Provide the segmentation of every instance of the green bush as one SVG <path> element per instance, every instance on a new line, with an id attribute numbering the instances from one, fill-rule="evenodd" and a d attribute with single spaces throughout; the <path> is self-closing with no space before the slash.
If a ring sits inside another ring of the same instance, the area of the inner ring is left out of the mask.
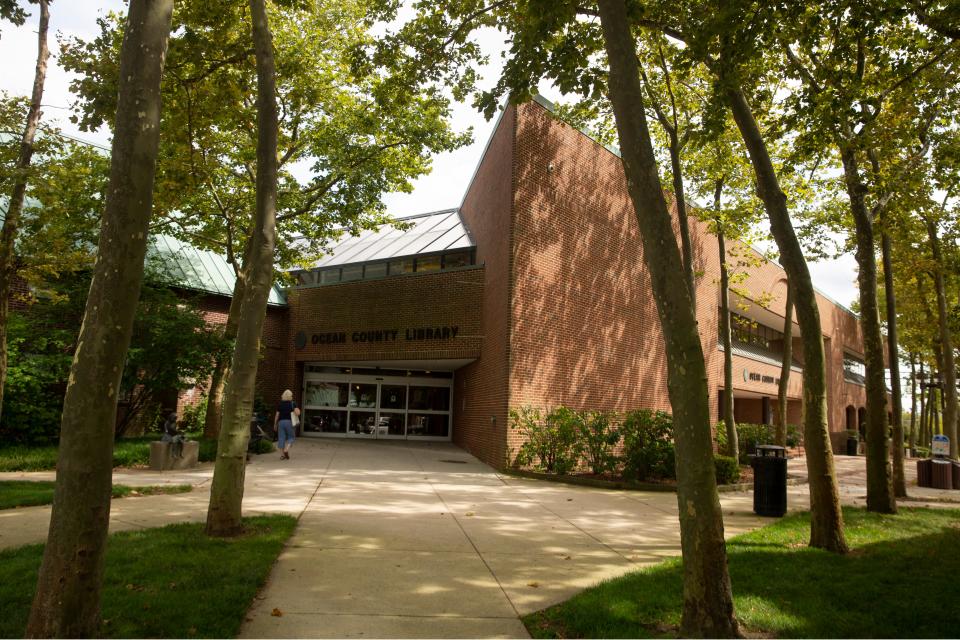
<path id="1" fill-rule="evenodd" d="M 771 444 L 774 442 L 775 434 L 774 426 L 770 425 L 743 423 L 738 423 L 737 428 L 739 447 L 740 462 L 744 464 L 749 463 L 749 456 L 755 454 L 757 445 Z"/>
<path id="2" fill-rule="evenodd" d="M 740 477 L 740 467 L 738 461 L 732 457 L 715 455 L 714 462 L 717 483 L 721 485 L 728 484 L 733 484 L 739 481 Z"/>
<path id="3" fill-rule="evenodd" d="M 803 440 L 803 430 L 801 425 L 789 424 L 788 423 L 786 433 L 786 446 L 792 448 L 796 447 L 802 444 Z"/>
<path id="4" fill-rule="evenodd" d="M 262 439 L 255 442 L 252 446 L 252 453 L 257 454 L 266 454 L 274 452 L 276 449 L 275 444 L 268 440 Z"/>
<path id="5" fill-rule="evenodd" d="M 185 406 L 182 414 L 181 421 L 182 430 L 192 434 L 203 433 L 208 403 L 208 395 L 202 394 L 199 400 L 194 404 Z"/>
<path id="6" fill-rule="evenodd" d="M 603 474 L 612 470 L 617 466 L 618 459 L 612 450 L 620 440 L 621 436 L 618 430 L 611 425 L 611 415 L 606 412 L 595 411 L 582 414 L 578 425 L 580 430 L 580 440 L 586 462 L 594 474 Z"/>
<path id="7" fill-rule="evenodd" d="M 672 437 L 672 416 L 662 411 L 653 412 L 649 410 L 635 410 L 627 413 L 622 426 L 624 477 L 633 480 L 640 481 L 657 478 L 662 479 L 672 479 L 676 477 L 674 444 Z"/>
<path id="8" fill-rule="evenodd" d="M 579 425 L 582 420 L 580 415 L 565 407 L 558 407 L 543 417 L 538 409 L 529 406 L 510 410 L 510 428 L 519 432 L 526 440 L 520 448 L 514 462 L 520 466 L 530 466 L 549 473 L 566 474 L 576 468 L 582 451 L 577 437 L 580 432 Z"/>

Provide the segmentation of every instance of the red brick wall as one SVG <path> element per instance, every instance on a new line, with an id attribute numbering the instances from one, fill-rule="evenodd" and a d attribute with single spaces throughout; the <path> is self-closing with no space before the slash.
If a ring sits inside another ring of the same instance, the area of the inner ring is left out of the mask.
<path id="1" fill-rule="evenodd" d="M 483 303 L 478 308 L 482 339 L 480 359 L 456 372 L 453 441 L 492 466 L 502 467 L 507 459 L 509 350 L 510 316 L 513 216 L 516 109 L 508 106 L 497 126 L 461 206 L 461 214 L 477 246 L 477 262 L 484 265 L 484 288 Z"/>
<path id="2" fill-rule="evenodd" d="M 618 157 L 576 130 L 556 120 L 540 104 L 530 103 L 518 107 L 515 175 L 510 363 L 510 407 L 531 404 L 543 407 L 563 404 L 580 409 L 627 409 L 639 407 L 669 410 L 663 343 L 637 226 Z M 697 279 L 697 313 L 709 381 L 712 419 L 717 420 L 716 396 L 722 386 L 723 353 L 718 348 L 719 294 L 719 259 L 715 237 L 691 215 L 690 223 Z M 855 353 L 862 352 L 856 318 L 824 297 L 818 296 L 828 353 L 830 428 L 844 429 L 844 407 L 850 403 L 863 405 L 863 388 L 843 381 L 843 345 Z M 738 267 L 750 274 L 743 286 L 750 298 L 759 300 L 769 293 L 769 326 L 782 328 L 785 299 L 785 274 L 777 264 L 765 262 L 756 267 Z M 743 370 L 779 378 L 779 367 L 737 356 L 734 363 L 734 389 L 768 394 L 775 408 L 776 384 L 743 379 Z M 792 372 L 788 397 L 799 402 L 802 394 L 801 374 Z M 799 421 L 798 409 L 791 403 L 791 420 Z"/>

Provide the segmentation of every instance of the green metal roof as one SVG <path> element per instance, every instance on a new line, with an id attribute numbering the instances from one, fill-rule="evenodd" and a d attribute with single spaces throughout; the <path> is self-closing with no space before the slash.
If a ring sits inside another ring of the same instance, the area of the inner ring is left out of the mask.
<path id="1" fill-rule="evenodd" d="M 224 257 L 215 252 L 200 249 L 167 235 L 157 234 L 151 236 L 147 251 L 147 261 L 165 271 L 177 286 L 197 291 L 232 297 L 236 278 L 233 269 Z M 275 284 L 271 290 L 268 300 L 269 306 L 286 306 L 285 294 Z"/>

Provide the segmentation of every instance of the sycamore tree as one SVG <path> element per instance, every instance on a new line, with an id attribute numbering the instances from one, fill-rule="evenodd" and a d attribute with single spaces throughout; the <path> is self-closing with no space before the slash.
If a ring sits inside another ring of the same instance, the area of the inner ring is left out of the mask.
<path id="1" fill-rule="evenodd" d="M 646 29 L 656 30 L 684 43 L 685 54 L 708 68 L 714 79 L 712 99 L 728 108 L 739 131 L 753 168 L 757 193 L 767 213 L 772 234 L 779 250 L 781 263 L 788 275 L 803 345 L 804 373 L 803 422 L 808 471 L 811 479 L 811 545 L 840 553 L 847 551 L 828 427 L 826 392 L 826 361 L 817 301 L 804 254 L 790 214 L 791 201 L 784 189 L 783 168 L 778 166 L 771 148 L 781 135 L 777 129 L 771 130 L 761 108 L 770 98 L 769 88 L 778 84 L 773 78 L 778 76 L 763 40 L 778 24 L 770 15 L 759 11 L 747 0 L 720 0 L 712 3 L 652 2 L 639 12 L 635 21 Z"/>
<path id="2" fill-rule="evenodd" d="M 12 188 L 3 192 L 4 197 L 10 193 L 6 203 L 0 235 L 0 410 L 2 406 L 7 370 L 7 325 L 11 292 L 16 270 L 16 260 L 15 245 L 23 211 L 30 174 L 31 163 L 34 152 L 34 142 L 41 115 L 41 104 L 46 76 L 47 62 L 49 55 L 47 36 L 49 21 L 49 0 L 37 0 L 39 7 L 38 30 L 38 47 L 33 86 L 25 121 L 19 137 L 19 148 L 16 160 L 11 168 Z M 0 11 L 0 18 L 8 19 L 17 24 L 23 24 L 26 15 L 23 9 L 12 2 L 5 0 Z M 4 136 L 12 134 L 5 131 Z"/>
<path id="3" fill-rule="evenodd" d="M 97 258 L 65 397 L 61 425 L 56 484 L 48 534 L 26 631 L 27 637 L 92 637 L 99 634 L 101 592 L 111 493 L 113 433 L 120 376 L 130 338 L 142 278 L 152 200 L 160 118 L 160 84 L 174 0 L 131 0 L 120 58 L 120 71 L 109 184 L 104 202 Z"/>
<path id="4" fill-rule="evenodd" d="M 790 104 L 798 127 L 804 129 L 803 143 L 816 147 L 832 146 L 840 157 L 852 221 L 858 267 L 859 307 L 866 365 L 867 409 L 868 510 L 894 513 L 896 506 L 887 453 L 887 410 L 884 357 L 877 296 L 876 226 L 888 199 L 879 178 L 890 159 L 883 151 L 908 146 L 914 139 L 896 140 L 898 130 L 885 115 L 904 106 L 917 106 L 922 118 L 938 108 L 937 102 L 917 105 L 918 96 L 930 97 L 924 84 L 939 77 L 952 77 L 958 51 L 954 42 L 924 27 L 908 10 L 900 6 L 837 1 L 825 7 L 809 8 L 797 6 L 780 13 L 781 30 L 776 41 L 800 87 Z"/>
<path id="5" fill-rule="evenodd" d="M 430 170 L 430 155 L 460 146 L 469 140 L 469 134 L 456 134 L 448 128 L 449 104 L 442 87 L 416 64 L 402 64 L 403 54 L 394 56 L 387 65 L 365 59 L 357 53 L 376 42 L 374 3 L 368 0 L 309 0 L 268 4 L 276 63 L 278 118 L 278 175 L 275 256 L 280 269 L 310 265 L 333 237 L 379 225 L 388 219 L 381 203 L 382 193 L 411 190 L 411 180 Z M 190 3 L 178 8 L 163 89 L 165 107 L 158 174 L 157 213 L 151 226 L 199 247 L 219 252 L 232 266 L 237 278 L 225 333 L 228 340 L 236 337 L 243 291 L 249 279 L 246 269 L 247 248 L 254 234 L 256 178 L 256 75 L 246 2 L 221 0 L 209 3 Z M 116 52 L 122 33 L 117 16 L 110 15 L 100 20 L 100 33 L 93 41 L 64 40 L 61 57 L 64 66 L 81 74 L 72 87 L 79 96 L 78 122 L 83 129 L 99 127 L 110 109 L 116 78 Z M 214 372 L 205 432 L 212 437 L 219 432 L 221 398 L 230 363 L 228 358 Z"/>
<path id="6" fill-rule="evenodd" d="M 439 61 L 431 73 L 450 78 L 453 87 L 469 89 L 477 73 L 462 70 L 478 59 L 471 34 L 481 27 L 496 27 L 507 34 L 510 47 L 500 79 L 492 90 L 479 93 L 475 104 L 491 117 L 506 94 L 515 102 L 528 99 L 542 79 L 554 82 L 562 92 L 610 102 L 630 197 L 639 228 L 666 347 L 669 396 L 673 410 L 678 479 L 678 499 L 684 568 L 684 601 L 681 630 L 684 635 L 724 637 L 738 635 L 727 568 L 722 519 L 713 470 L 710 413 L 704 360 L 690 287 L 662 185 L 645 112 L 646 97 L 637 60 L 636 19 L 622 0 L 604 0 L 594 3 L 554 2 L 480 3 L 466 0 L 438 5 L 425 2 L 416 5 L 416 15 L 373 51 L 373 59 L 388 58 L 391 52 L 411 48 L 419 60 Z"/>

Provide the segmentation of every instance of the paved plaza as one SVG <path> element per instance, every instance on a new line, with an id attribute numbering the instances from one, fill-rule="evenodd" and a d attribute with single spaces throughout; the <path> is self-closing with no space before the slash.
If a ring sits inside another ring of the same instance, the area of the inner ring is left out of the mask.
<path id="1" fill-rule="evenodd" d="M 287 513 L 299 516 L 300 523 L 247 616 L 240 635 L 247 637 L 527 637 L 519 616 L 566 599 L 594 583 L 680 553 L 676 494 L 595 489 L 503 475 L 452 444 L 303 439 L 298 440 L 290 461 L 281 461 L 278 454 L 255 456 L 247 471 L 244 514 Z M 157 526 L 180 521 L 204 520 L 213 465 L 207 464 L 193 471 L 160 473 L 143 470 L 116 470 L 113 481 L 127 485 L 194 484 L 191 493 L 114 500 L 111 512 L 111 531 Z M 43 541 L 49 517 L 49 506 L 0 511 L 0 548 Z M 753 515 L 751 492 L 721 494 L 727 536 L 733 536 L 770 521 Z M 864 458 L 836 458 L 844 503 L 865 503 Z M 808 509 L 808 488 L 804 484 L 788 487 L 790 510 Z M 52 479 L 53 473 L 4 474 L 0 478 Z M 911 493 L 933 500 L 950 494 L 913 487 Z M 790 461 L 790 474 L 798 478 L 806 474 L 803 459 Z M 907 465 L 912 480 L 916 464 Z"/>

